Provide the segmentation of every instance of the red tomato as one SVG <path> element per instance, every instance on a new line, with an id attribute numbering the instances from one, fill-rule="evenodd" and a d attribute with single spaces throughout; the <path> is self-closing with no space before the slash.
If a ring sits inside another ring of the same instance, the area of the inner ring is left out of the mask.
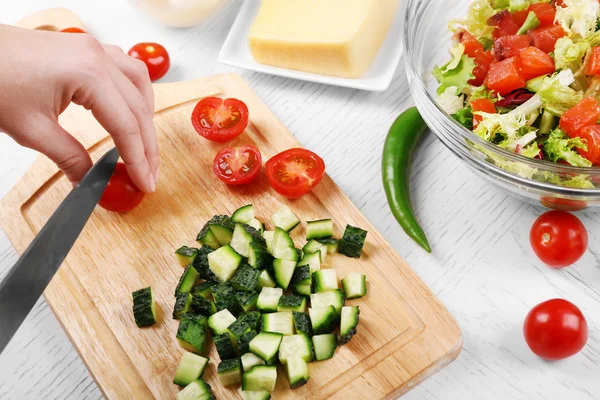
<path id="1" fill-rule="evenodd" d="M 490 50 L 486 51 L 487 52 L 479 51 L 475 56 L 474 61 L 476 65 L 473 71 L 475 78 L 468 81 L 468 83 L 475 86 L 479 86 L 483 84 L 486 77 L 490 68 L 490 66 L 494 58 Z"/>
<path id="2" fill-rule="evenodd" d="M 543 75 L 553 73 L 555 70 L 554 60 L 546 53 L 536 47 L 530 46 L 520 51 L 520 57 L 522 66 L 521 71 L 523 77 L 527 80 Z"/>
<path id="3" fill-rule="evenodd" d="M 493 33 L 493 37 L 496 39 L 503 36 L 510 35 L 515 35 L 520 27 L 514 20 L 512 15 L 506 10 L 497 13 L 492 16 L 488 19 L 487 24 L 491 26 L 495 26 L 496 28 Z"/>
<path id="4" fill-rule="evenodd" d="M 74 27 L 69 27 L 71 28 L 66 28 L 60 31 L 60 32 L 67 33 L 87 33 L 86 31 L 80 28 Z"/>
<path id="5" fill-rule="evenodd" d="M 588 336 L 588 328 L 586 320 L 579 308 L 565 299 L 553 299 L 541 303 L 534 307 L 527 315 L 525 319 L 523 329 L 525 340 L 532 351 L 541 358 L 548 360 L 560 360 L 571 356 L 577 353 L 585 346 Z"/>
<path id="6" fill-rule="evenodd" d="M 593 46 L 591 55 L 590 55 L 587 67 L 587 75 L 600 75 L 600 47 L 594 47 Z"/>
<path id="7" fill-rule="evenodd" d="M 585 140 L 587 147 L 587 151 L 582 150 L 578 148 L 578 152 L 585 158 L 589 160 L 592 164 L 596 164 L 600 163 L 600 125 L 593 125 L 591 126 L 587 126 L 583 128 L 579 132 L 579 137 Z"/>
<path id="8" fill-rule="evenodd" d="M 239 136 L 246 128 L 248 124 L 249 113 L 246 104 L 240 100 L 233 98 L 223 99 L 216 97 L 208 97 L 199 101 L 193 110 L 191 120 L 195 129 L 200 135 L 209 140 L 217 142 L 227 142 Z"/>
<path id="9" fill-rule="evenodd" d="M 241 185 L 249 183 L 256 179 L 262 167 L 262 159 L 260 151 L 254 145 L 246 145 L 237 147 L 225 147 L 218 152 L 214 160 L 213 166 L 213 170 L 216 176 L 222 181 L 228 185 Z"/>
<path id="10" fill-rule="evenodd" d="M 170 58 L 166 49 L 161 45 L 157 43 L 145 42 L 147 43 L 139 43 L 135 45 L 128 51 L 128 55 L 144 62 L 147 67 L 151 81 L 156 81 L 166 74 L 170 66 Z"/>
<path id="11" fill-rule="evenodd" d="M 486 78 L 486 85 L 490 89 L 503 95 L 515 90 L 526 86 L 526 80 L 521 75 L 521 62 L 519 57 L 512 57 L 491 65 L 491 66 Z"/>
<path id="12" fill-rule="evenodd" d="M 529 9 L 525 9 L 525 10 L 518 11 L 513 13 L 513 19 L 517 25 L 522 26 L 526 19 L 529 13 Z"/>
<path id="13" fill-rule="evenodd" d="M 528 31 L 527 34 L 529 37 L 532 45 L 547 53 L 553 52 L 556 43 L 559 38 L 563 37 L 567 34 L 560 25 L 553 25 L 549 26 L 542 26 L 532 30 Z"/>
<path id="14" fill-rule="evenodd" d="M 99 205 L 106 210 L 114 212 L 126 212 L 134 209 L 141 203 L 144 198 L 145 194 L 137 188 L 129 176 L 124 163 L 120 162 L 115 165 L 113 173 L 99 201 Z"/>
<path id="15" fill-rule="evenodd" d="M 540 26 L 549 26 L 554 25 L 556 10 L 551 4 L 542 2 L 543 3 L 536 3 L 529 6 L 528 11 L 533 11 L 540 22 Z"/>
<path id="16" fill-rule="evenodd" d="M 325 171 L 325 165 L 323 160 L 316 154 L 308 150 L 300 148 L 294 148 L 285 151 L 274 156 L 266 162 L 266 174 L 269 182 L 273 189 L 283 196 L 290 198 L 298 198 L 311 191 L 321 180 Z"/>
<path id="17" fill-rule="evenodd" d="M 465 49 L 464 53 L 470 57 L 475 58 L 479 52 L 483 52 L 484 48 L 482 44 L 473 35 L 466 31 L 463 31 L 460 36 L 460 43 L 464 44 Z"/>
<path id="18" fill-rule="evenodd" d="M 488 113 L 496 113 L 496 110 L 494 104 L 491 100 L 487 99 L 478 99 L 470 102 L 470 104 L 473 112 L 480 111 Z M 474 130 L 482 119 L 480 115 L 473 114 L 473 128 Z"/>
<path id="19" fill-rule="evenodd" d="M 580 101 L 577 105 L 563 113 L 560 119 L 559 126 L 571 137 L 578 137 L 582 128 L 588 126 L 595 125 L 600 117 L 600 107 L 597 101 L 592 97 L 587 97 Z"/>
<path id="20" fill-rule="evenodd" d="M 518 56 L 521 50 L 526 48 L 530 45 L 528 35 L 508 35 L 499 38 L 494 41 L 494 52 L 496 60 L 500 61 L 514 56 Z"/>
<path id="21" fill-rule="evenodd" d="M 565 211 L 553 210 L 543 214 L 536 220 L 531 229 L 530 234 L 530 242 L 533 249 L 540 260 L 551 267 L 558 268 L 569 266 L 579 260 L 586 250 L 588 241 L 588 236 L 584 226 L 576 216 Z"/>

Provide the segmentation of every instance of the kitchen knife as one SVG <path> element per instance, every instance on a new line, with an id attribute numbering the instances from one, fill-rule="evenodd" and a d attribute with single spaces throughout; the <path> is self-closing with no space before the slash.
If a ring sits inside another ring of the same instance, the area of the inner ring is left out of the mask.
<path id="1" fill-rule="evenodd" d="M 98 202 L 111 176 L 119 157 L 118 149 L 114 148 L 102 157 L 67 196 L 0 284 L 0 354 L 3 351 L 19 327 L 47 286 L 77 239 Z"/>

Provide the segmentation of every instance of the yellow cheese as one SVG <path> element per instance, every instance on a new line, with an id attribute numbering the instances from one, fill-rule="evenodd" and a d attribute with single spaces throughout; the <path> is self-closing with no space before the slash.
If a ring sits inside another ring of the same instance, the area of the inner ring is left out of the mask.
<path id="1" fill-rule="evenodd" d="M 398 5 L 398 0 L 262 0 L 259 12 L 250 31 L 249 43 L 252 54 L 256 61 L 263 64 L 321 74 L 350 78 L 358 78 L 367 71 L 375 58 L 388 32 Z"/>

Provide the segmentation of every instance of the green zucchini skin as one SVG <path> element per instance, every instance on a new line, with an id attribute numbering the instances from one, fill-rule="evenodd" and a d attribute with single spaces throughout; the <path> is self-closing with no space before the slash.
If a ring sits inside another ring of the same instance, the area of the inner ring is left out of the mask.
<path id="1" fill-rule="evenodd" d="M 227 332 L 223 334 L 213 336 L 213 340 L 218 353 L 221 360 L 230 359 L 236 357 L 236 352 L 234 347 L 230 336 Z"/>
<path id="2" fill-rule="evenodd" d="M 199 274 L 199 277 L 208 281 L 214 281 L 218 282 L 219 280 L 209 268 L 208 255 L 215 250 L 207 246 L 204 246 L 199 249 L 197 254 L 192 264 Z"/>
<path id="3" fill-rule="evenodd" d="M 150 326 L 156 323 L 156 315 L 153 295 L 151 287 L 147 287 L 133 292 L 132 294 L 134 319 L 137 326 L 141 328 Z"/>
<path id="4" fill-rule="evenodd" d="M 261 320 L 261 313 L 257 311 L 250 311 L 248 312 L 244 312 L 239 315 L 238 320 L 240 320 L 246 322 L 251 328 L 252 329 L 258 331 L 260 330 Z"/>
<path id="5" fill-rule="evenodd" d="M 342 254 L 352 258 L 359 258 L 361 254 L 367 234 L 367 231 L 360 228 L 354 227 L 350 225 L 347 225 L 344 232 L 343 236 L 339 243 L 339 247 L 338 251 Z"/>
<path id="6" fill-rule="evenodd" d="M 235 273 L 232 278 L 230 282 L 234 288 L 240 291 L 247 291 L 254 290 L 257 286 L 259 278 L 260 272 L 259 270 L 254 268 L 247 264 L 243 264 Z"/>
<path id="7" fill-rule="evenodd" d="M 292 311 L 296 332 L 305 334 L 310 337 L 314 336 L 313 335 L 313 331 L 311 322 L 309 316 L 305 312 Z"/>
<path id="8" fill-rule="evenodd" d="M 236 297 L 236 291 L 230 283 L 222 283 L 211 287 L 211 291 L 214 299 L 217 311 L 220 311 L 224 309 L 228 309 L 233 315 L 239 314 L 240 308 L 237 302 Z"/>

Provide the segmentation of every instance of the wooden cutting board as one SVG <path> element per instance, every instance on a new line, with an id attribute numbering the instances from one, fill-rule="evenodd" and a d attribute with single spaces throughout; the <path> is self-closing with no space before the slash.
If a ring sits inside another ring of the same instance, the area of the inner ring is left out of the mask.
<path id="1" fill-rule="evenodd" d="M 175 287 L 182 271 L 172 252 L 181 245 L 196 245 L 194 240 L 199 229 L 214 214 L 231 213 L 243 204 L 254 203 L 258 219 L 268 222 L 270 215 L 284 204 L 289 204 L 303 220 L 331 217 L 335 223 L 335 235 L 340 237 L 347 223 L 369 230 L 363 256 L 357 260 L 338 255 L 327 256 L 326 264 L 337 269 L 339 278 L 354 270 L 368 275 L 368 296 L 347 303 L 361 306 L 359 333 L 349 344 L 338 348 L 333 359 L 311 363 L 309 384 L 292 391 L 281 368 L 274 399 L 373 399 L 392 398 L 403 393 L 454 359 L 462 347 L 461 333 L 453 318 L 411 269 L 347 198 L 327 175 L 313 193 L 295 201 L 286 200 L 271 190 L 263 174 L 258 182 L 247 187 L 229 188 L 216 179 L 212 172 L 213 157 L 222 146 L 200 138 L 190 123 L 191 111 L 198 100 L 207 96 L 237 97 L 248 105 L 251 120 L 247 130 L 232 145 L 251 143 L 260 148 L 265 160 L 283 150 L 300 145 L 238 75 L 226 74 L 192 81 L 155 85 L 156 124 L 161 155 L 161 179 L 155 194 L 148 196 L 138 208 L 127 214 L 116 214 L 97 208 L 62 266 L 44 294 L 49 304 L 106 397 L 112 399 L 172 399 L 178 390 L 172 380 L 182 352 L 174 338 L 178 323 L 171 318 Z M 41 156 L 0 204 L 0 223 L 18 251 L 22 253 L 70 190 L 70 184 L 50 161 Z M 61 125 L 82 142 L 95 160 L 112 147 L 112 141 L 87 110 L 72 105 L 60 118 Z M 151 328 L 140 329 L 134 324 L 131 307 L 131 291 L 152 285 L 159 308 L 159 322 Z M 211 343 L 211 362 L 204 376 L 211 385 L 218 399 L 239 398 L 236 389 L 222 388 L 216 375 L 218 356 Z M 297 244 L 303 244 L 304 226 L 299 226 L 292 235 Z"/>

